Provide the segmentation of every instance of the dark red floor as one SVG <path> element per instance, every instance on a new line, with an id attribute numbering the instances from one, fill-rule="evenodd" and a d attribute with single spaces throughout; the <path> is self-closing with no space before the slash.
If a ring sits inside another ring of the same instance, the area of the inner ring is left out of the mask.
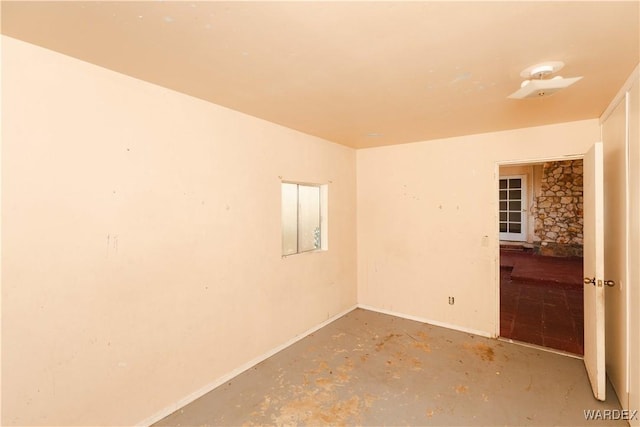
<path id="1" fill-rule="evenodd" d="M 561 259 L 522 253 L 501 252 L 501 301 L 500 305 L 501 335 L 503 337 L 582 355 L 584 351 L 583 344 L 583 312 L 582 259 Z"/>

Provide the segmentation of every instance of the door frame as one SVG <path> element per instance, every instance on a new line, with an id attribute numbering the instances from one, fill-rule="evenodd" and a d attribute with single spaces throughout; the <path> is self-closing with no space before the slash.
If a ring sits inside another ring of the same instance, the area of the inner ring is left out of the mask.
<path id="1" fill-rule="evenodd" d="M 511 166 L 519 166 L 549 162 L 563 161 L 584 159 L 584 154 L 573 154 L 561 156 L 546 157 L 506 160 L 496 161 L 494 167 L 494 196 L 491 205 L 493 210 L 494 224 L 493 242 L 494 248 L 494 269 L 495 285 L 494 283 L 496 308 L 495 313 L 495 324 L 493 336 L 496 338 L 500 337 L 500 244 L 499 221 L 499 191 L 500 167 Z"/>

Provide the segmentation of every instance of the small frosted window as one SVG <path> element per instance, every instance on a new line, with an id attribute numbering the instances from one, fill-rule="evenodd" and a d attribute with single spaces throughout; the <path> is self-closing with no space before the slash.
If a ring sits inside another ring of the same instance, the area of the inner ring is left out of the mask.
<path id="1" fill-rule="evenodd" d="M 289 255 L 317 250 L 322 248 L 322 223 L 321 206 L 322 197 L 321 186 L 307 185 L 291 183 L 282 183 L 282 255 Z"/>

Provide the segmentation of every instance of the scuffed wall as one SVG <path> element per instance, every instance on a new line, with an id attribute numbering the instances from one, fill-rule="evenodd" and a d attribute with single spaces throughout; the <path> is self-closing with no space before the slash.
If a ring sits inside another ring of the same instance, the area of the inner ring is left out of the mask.
<path id="1" fill-rule="evenodd" d="M 530 165 L 551 158 L 584 153 L 599 136 L 598 120 L 594 119 L 553 125 L 361 150 L 357 150 L 358 198 L 358 297 L 361 304 L 449 325 L 461 329 L 479 331 L 491 336 L 498 333 L 499 240 L 498 221 L 498 181 L 500 165 L 525 161 Z M 456 297 L 454 306 L 447 303 L 450 296 Z"/>
<path id="2" fill-rule="evenodd" d="M 355 150 L 344 147 L 4 36 L 2 40 L 2 250 L 2 425 L 115 426 L 133 425 L 149 419 L 247 363 L 356 304 Z M 329 250 L 281 258 L 281 179 L 328 184 Z"/>

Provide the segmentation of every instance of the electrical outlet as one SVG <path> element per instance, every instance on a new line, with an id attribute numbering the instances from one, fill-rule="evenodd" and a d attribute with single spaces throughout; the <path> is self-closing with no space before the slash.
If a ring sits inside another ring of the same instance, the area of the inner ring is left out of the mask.
<path id="1" fill-rule="evenodd" d="M 454 305 L 455 301 L 455 298 L 453 296 L 449 296 L 448 299 L 449 305 Z"/>

